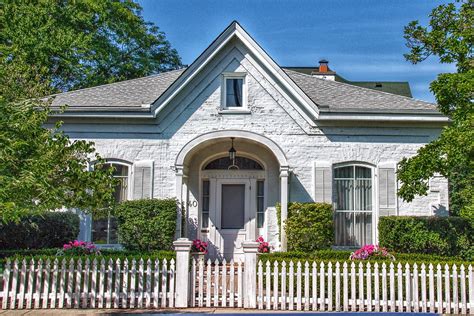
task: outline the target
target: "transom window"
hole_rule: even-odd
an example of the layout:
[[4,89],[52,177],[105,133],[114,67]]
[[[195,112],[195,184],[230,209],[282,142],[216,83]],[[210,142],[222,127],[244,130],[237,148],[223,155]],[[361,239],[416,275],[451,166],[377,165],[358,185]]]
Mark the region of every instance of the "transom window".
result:
[[245,74],[239,73],[225,73],[224,76],[222,91],[223,91],[222,106],[223,110],[243,110],[245,111],[247,107],[246,102],[246,93]]
[[225,170],[229,169],[250,170],[264,170],[261,164],[256,161],[252,159],[240,156],[235,157],[235,164],[232,164],[232,160],[228,157],[224,157],[216,159],[208,163],[204,168],[204,170]]
[[[117,222],[115,218],[109,214],[106,218],[92,219],[92,242],[99,244],[118,244],[117,227]],[[119,203],[128,199],[129,170],[129,166],[119,163],[108,162],[103,165],[106,166],[110,166],[114,168],[113,175],[118,181],[114,193],[115,202]]]
[[334,168],[335,205],[335,240],[337,246],[360,246],[372,243],[372,212],[373,208],[372,201],[373,194],[372,173],[372,169],[367,167],[355,165]]

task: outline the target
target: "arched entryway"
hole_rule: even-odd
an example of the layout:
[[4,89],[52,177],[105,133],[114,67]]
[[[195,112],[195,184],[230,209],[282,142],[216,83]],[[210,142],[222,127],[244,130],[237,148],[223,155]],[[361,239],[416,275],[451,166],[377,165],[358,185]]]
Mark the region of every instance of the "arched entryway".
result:
[[[176,159],[176,190],[178,199],[184,207],[183,228],[179,227],[181,236],[205,239],[210,242],[210,257],[238,258],[242,253],[241,244],[243,240],[254,240],[261,234],[279,248],[279,238],[281,234],[276,223],[275,204],[280,203],[286,206],[288,194],[288,167],[285,155],[276,143],[265,137],[251,132],[233,131],[220,131],[202,135],[192,140],[182,148]],[[229,152],[230,148],[236,149],[235,158],[231,158]],[[282,208],[282,218],[286,219],[286,208]],[[283,250],[285,246],[285,235],[281,240]]]

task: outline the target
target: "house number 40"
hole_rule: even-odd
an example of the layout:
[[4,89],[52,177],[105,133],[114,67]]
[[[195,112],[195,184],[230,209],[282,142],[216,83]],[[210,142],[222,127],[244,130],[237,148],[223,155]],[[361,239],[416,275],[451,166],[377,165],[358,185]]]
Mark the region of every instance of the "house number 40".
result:
[[187,207],[197,207],[198,205],[198,201],[194,200],[192,201],[187,201]]

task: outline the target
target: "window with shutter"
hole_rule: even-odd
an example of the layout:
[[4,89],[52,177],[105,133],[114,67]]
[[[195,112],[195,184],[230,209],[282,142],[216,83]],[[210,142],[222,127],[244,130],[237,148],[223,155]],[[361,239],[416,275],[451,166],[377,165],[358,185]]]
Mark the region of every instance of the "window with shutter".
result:
[[334,168],[335,211],[335,241],[337,246],[360,246],[372,243],[373,199],[372,169],[364,166],[354,165],[346,165],[340,167]]
[[141,161],[134,163],[133,184],[133,199],[145,199],[152,198],[153,165],[153,161]]
[[314,198],[315,202],[321,202],[332,203],[332,178],[331,163],[327,161],[316,161],[314,168]]
[[[118,244],[117,226],[117,222],[115,218],[109,214],[106,218],[98,218],[96,219],[92,218],[91,231],[91,241],[97,244]],[[112,167],[114,168],[113,177],[118,180],[114,193],[115,202],[119,203],[128,199],[130,176],[130,166],[122,162],[108,161],[102,166]]]
[[379,216],[396,215],[397,200],[396,189],[396,171],[394,163],[385,163],[379,165],[378,173],[379,207]]

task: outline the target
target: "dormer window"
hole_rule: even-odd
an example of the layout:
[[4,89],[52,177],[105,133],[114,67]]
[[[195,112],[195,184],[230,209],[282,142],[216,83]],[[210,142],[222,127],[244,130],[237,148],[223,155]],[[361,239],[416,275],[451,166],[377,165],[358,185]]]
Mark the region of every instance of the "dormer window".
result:
[[222,110],[235,112],[233,111],[247,111],[246,96],[246,82],[245,73],[223,73],[222,96]]

